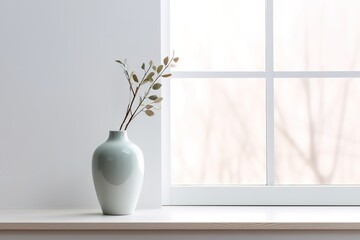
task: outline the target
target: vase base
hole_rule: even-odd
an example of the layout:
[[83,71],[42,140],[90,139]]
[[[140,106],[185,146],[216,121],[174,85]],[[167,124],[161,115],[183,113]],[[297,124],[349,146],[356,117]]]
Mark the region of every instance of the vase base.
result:
[[103,215],[108,216],[125,216],[133,214],[134,213],[115,213],[103,212]]

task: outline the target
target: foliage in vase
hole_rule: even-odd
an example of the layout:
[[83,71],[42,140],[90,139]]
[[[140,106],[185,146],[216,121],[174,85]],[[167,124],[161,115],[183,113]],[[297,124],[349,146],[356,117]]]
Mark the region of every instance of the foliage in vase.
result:
[[171,73],[166,73],[166,70],[170,67],[175,67],[179,59],[173,53],[172,57],[168,56],[164,58],[162,63],[156,66],[151,59],[148,64],[143,63],[141,66],[143,72],[141,78],[133,71],[129,71],[128,65],[126,61],[115,60],[122,66],[127,81],[129,85],[129,99],[125,115],[123,120],[120,126],[119,130],[127,130],[129,125],[140,113],[144,112],[148,116],[155,116],[155,110],[160,110],[160,103],[164,99],[155,92],[160,89],[163,85],[158,81],[162,78],[167,78],[171,77]]

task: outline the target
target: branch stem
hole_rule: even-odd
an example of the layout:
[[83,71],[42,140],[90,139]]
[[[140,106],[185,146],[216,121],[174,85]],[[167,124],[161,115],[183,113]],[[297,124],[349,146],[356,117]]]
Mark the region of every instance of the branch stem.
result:
[[[159,80],[162,75],[168,68],[172,62],[174,58],[174,56],[172,56],[172,57],[168,63],[160,72],[149,87],[141,101],[140,101],[138,105],[134,111],[131,115],[126,125],[125,126],[124,130],[127,130],[127,128],[132,120],[136,119],[134,118],[145,108],[143,108],[139,111],[138,111],[140,107],[144,101],[148,96],[154,84]],[[145,79],[143,77],[143,79],[141,82]]]

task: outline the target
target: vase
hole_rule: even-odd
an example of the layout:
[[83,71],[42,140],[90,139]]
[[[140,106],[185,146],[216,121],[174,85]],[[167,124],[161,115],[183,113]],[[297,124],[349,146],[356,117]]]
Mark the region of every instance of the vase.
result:
[[144,163],[142,151],[139,147],[129,140],[126,131],[110,131],[108,139],[95,150],[92,161],[92,173],[97,197],[104,215],[128,215],[133,213],[136,207],[142,186],[144,173]]

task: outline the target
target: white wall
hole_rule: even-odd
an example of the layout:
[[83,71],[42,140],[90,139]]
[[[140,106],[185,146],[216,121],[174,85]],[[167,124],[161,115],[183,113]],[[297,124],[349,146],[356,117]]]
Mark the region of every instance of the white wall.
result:
[[[91,175],[91,159],[94,149],[107,138],[108,130],[114,130],[118,128],[125,110],[128,96],[128,88],[120,67],[113,60],[120,58],[128,58],[130,65],[138,68],[143,60],[160,59],[160,0],[0,0],[0,190],[0,208],[93,208],[98,206]],[[160,207],[160,116],[149,119],[146,115],[139,117],[129,131],[129,137],[143,149],[145,157],[145,178],[139,208]]]

